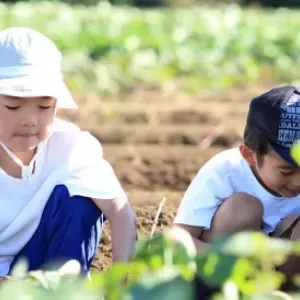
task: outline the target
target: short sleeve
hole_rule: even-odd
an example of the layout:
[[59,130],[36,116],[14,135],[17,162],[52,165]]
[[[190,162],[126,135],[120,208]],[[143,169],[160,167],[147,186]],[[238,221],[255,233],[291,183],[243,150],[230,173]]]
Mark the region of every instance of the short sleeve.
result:
[[191,183],[185,193],[176,215],[174,223],[202,227],[206,229],[210,228],[212,219],[217,209],[225,199],[232,195],[233,191],[228,181],[228,178],[217,173],[210,169],[208,170],[200,170]]
[[103,150],[99,141],[88,132],[82,132],[79,138],[73,147],[68,158],[67,167],[69,176],[65,183],[71,195],[79,195],[99,199],[113,199],[121,197],[127,197],[110,163],[103,158]]

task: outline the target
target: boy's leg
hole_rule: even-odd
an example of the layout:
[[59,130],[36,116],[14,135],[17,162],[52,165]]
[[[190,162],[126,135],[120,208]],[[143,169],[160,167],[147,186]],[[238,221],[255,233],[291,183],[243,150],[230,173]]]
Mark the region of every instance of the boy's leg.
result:
[[292,232],[295,226],[298,222],[300,219],[300,214],[292,214],[282,219],[282,220],[278,225],[275,230],[271,235],[272,237],[285,238],[286,238],[290,239],[291,237]]
[[[300,214],[293,214],[284,218],[277,227],[273,234],[270,236],[274,237],[293,240],[300,240]],[[293,277],[300,274],[300,256],[294,256],[290,256],[284,264],[276,268],[279,271],[284,274],[286,278],[285,282],[281,288],[282,290],[289,291],[299,290],[294,284],[293,281]]]
[[[218,209],[213,218],[211,228],[208,230],[203,231],[199,238],[205,242],[211,243],[218,235],[229,235],[235,232],[246,230],[252,230],[259,231],[261,228],[263,217],[263,207],[260,201],[254,197],[243,193],[236,193],[224,201],[222,205]],[[194,281],[195,291],[195,299],[210,299],[214,293],[221,291],[219,286],[211,286],[206,283],[200,278],[196,277]]]
[[102,228],[105,219],[102,213],[92,200],[88,198],[80,196],[70,197],[68,190],[65,186],[61,185],[55,187],[45,207],[40,224],[31,239],[17,255],[14,259],[10,270],[21,257],[25,258],[29,265],[29,270],[33,270],[42,269],[53,264],[61,264],[68,260],[73,259],[78,260],[81,265],[81,270],[83,274],[88,272],[93,259],[97,251],[101,236]]
[[253,196],[243,193],[236,193],[224,201],[220,207],[219,207],[214,216],[210,230],[206,230],[201,234],[200,239],[204,241],[209,243],[213,241],[216,236],[223,235],[228,235],[232,234],[236,232],[247,230],[260,231],[262,225],[263,215],[263,206],[261,202]]

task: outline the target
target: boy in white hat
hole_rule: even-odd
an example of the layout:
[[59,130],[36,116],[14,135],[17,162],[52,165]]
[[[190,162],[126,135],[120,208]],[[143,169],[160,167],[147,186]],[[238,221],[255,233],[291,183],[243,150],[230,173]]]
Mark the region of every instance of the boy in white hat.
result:
[[106,218],[111,224],[113,261],[129,261],[136,239],[135,216],[127,200],[126,195],[109,163],[103,158],[101,145],[90,133],[81,131],[76,125],[56,118],[56,109],[61,108],[77,108],[64,82],[61,67],[61,54],[52,41],[36,31],[26,28],[10,28],[0,32],[0,191],[0,278],[9,274],[19,258],[26,258],[30,270],[43,269],[53,264],[62,263],[72,258],[80,261],[82,273],[86,274],[96,253],[100,240],[103,223]]

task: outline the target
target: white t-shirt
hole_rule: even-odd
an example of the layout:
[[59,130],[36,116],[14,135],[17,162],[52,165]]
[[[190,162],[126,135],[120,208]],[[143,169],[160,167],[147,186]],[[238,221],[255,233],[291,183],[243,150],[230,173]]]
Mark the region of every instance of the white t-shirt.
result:
[[229,197],[235,193],[243,192],[251,195],[260,200],[264,208],[263,225],[262,231],[268,233],[272,233],[282,218],[292,213],[300,213],[300,196],[292,198],[277,197],[268,192],[258,181],[254,175],[249,165],[242,156],[238,148],[226,150],[216,155],[203,166],[193,180],[187,190],[179,207],[174,223],[179,223],[187,225],[203,227],[208,230],[211,225],[212,218],[219,206]]
[[55,186],[62,184],[67,187],[71,196],[76,195],[86,196],[86,197],[109,200],[118,197],[127,197],[117,178],[111,166],[103,157],[102,146],[90,133],[81,131],[76,125],[62,120],[56,119],[54,129],[52,134],[45,146],[37,157],[35,173],[28,179],[22,179],[11,177],[0,168],[0,188],[1,192],[0,201],[0,276],[4,276],[8,273],[10,264],[15,256],[25,245],[31,238],[38,226],[45,206]]

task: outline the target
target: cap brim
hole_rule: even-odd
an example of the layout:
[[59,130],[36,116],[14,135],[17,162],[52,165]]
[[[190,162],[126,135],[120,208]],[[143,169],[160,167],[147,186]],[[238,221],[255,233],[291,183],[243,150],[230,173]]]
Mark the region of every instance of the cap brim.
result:
[[273,149],[283,160],[287,162],[291,165],[295,167],[299,167],[299,166],[294,160],[291,155],[291,150],[287,148],[285,148],[275,144],[271,144],[271,145]]
[[64,109],[76,109],[78,108],[73,98],[71,93],[65,83],[62,81],[54,82],[56,81],[47,81],[38,79],[34,79],[27,77],[21,77],[12,79],[0,80],[0,94],[9,96],[25,98],[32,97],[42,97],[47,96],[52,97],[57,99],[57,108]]

